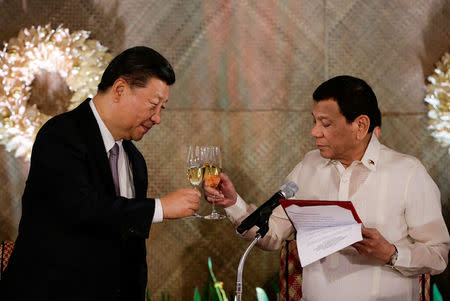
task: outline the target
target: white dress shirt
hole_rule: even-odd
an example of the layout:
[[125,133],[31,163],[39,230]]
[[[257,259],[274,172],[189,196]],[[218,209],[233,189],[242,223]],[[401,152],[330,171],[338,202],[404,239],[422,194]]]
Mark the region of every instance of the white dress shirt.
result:
[[[355,161],[348,168],[344,168],[340,162],[322,158],[318,150],[310,151],[287,177],[285,181],[294,181],[300,188],[294,198],[310,200],[351,200],[364,225],[370,228],[375,228],[391,243],[395,244],[398,250],[398,258],[394,267],[390,267],[381,262],[360,255],[353,247],[348,247],[303,268],[303,300],[400,300],[419,300],[419,274],[430,273],[434,274],[442,272],[447,267],[450,237],[441,213],[440,191],[417,158],[396,152],[379,143],[373,134],[371,140],[361,161]],[[277,249],[283,241],[295,231],[280,205],[275,210],[269,221],[270,231],[260,242],[261,247],[267,249]],[[226,209],[229,218],[236,224],[240,223],[256,206],[246,204],[239,196],[236,204]],[[254,238],[256,227],[245,233],[245,237]]]
[[[128,198],[134,198],[135,194],[131,166],[126,153],[123,148],[122,141],[124,140],[115,141],[112,135],[104,123],[99,114],[92,99],[91,99],[89,103],[100,129],[106,152],[109,158],[109,152],[116,142],[119,147],[118,169],[120,192],[120,196]],[[157,223],[163,221],[163,212],[161,203],[160,199],[155,199],[155,208],[152,223]]]

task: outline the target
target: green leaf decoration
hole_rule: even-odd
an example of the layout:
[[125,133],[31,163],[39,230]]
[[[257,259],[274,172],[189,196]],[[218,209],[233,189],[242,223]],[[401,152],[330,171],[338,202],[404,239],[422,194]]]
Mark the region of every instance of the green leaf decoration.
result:
[[218,282],[217,281],[213,272],[212,266],[212,262],[211,257],[208,257],[208,266],[210,274],[214,283]]
[[432,296],[432,300],[437,301],[443,301],[443,298],[436,284],[433,284]]
[[257,300],[260,301],[269,301],[268,297],[264,290],[261,288],[257,287],[256,290]]
[[214,287],[210,284],[209,289],[209,295],[212,301],[222,301],[219,298],[219,297],[215,291]]
[[217,297],[219,301],[228,301],[226,294],[223,288],[223,282],[217,281],[212,268],[212,261],[210,257],[208,257],[208,266],[211,277],[214,283],[214,289],[215,287],[216,294],[215,296]]
[[151,301],[149,294],[149,290],[147,287],[146,292],[146,301]]
[[201,301],[201,298],[199,292],[198,287],[195,287],[194,296],[194,301]]
[[210,284],[208,280],[207,280],[204,286],[204,289],[203,289],[201,301],[209,301],[209,286]]
[[166,293],[162,292],[162,295],[161,300],[164,301],[170,301],[170,297],[169,293]]
[[278,295],[279,294],[279,290],[278,283],[276,281],[272,280],[270,282],[273,289],[275,293],[275,295]]
[[218,281],[214,283],[214,285],[216,292],[219,297],[220,300],[224,301],[228,301],[226,294],[223,288],[223,282],[220,282]]

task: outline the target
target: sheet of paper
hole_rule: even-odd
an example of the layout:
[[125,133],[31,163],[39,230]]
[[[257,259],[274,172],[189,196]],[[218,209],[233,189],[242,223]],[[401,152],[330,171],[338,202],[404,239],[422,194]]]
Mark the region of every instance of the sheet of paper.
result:
[[336,205],[329,205],[325,206],[306,206],[302,207],[298,206],[290,206],[286,209],[286,213],[289,209],[290,213],[289,216],[292,221],[296,220],[296,224],[300,227],[326,227],[344,225],[352,224],[357,223],[354,218],[350,210],[341,207]]
[[303,207],[292,205],[284,209],[288,215],[297,231],[297,247],[301,263],[303,267],[311,263],[342,249],[358,241],[362,240],[361,225],[356,222],[350,210],[335,205],[323,206],[307,206]]

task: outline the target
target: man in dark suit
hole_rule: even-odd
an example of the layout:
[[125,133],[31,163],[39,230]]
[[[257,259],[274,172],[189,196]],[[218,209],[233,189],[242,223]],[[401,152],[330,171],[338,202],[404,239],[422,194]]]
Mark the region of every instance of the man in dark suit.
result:
[[130,140],[140,140],[151,127],[161,122],[161,111],[168,101],[169,88],[175,81],[175,75],[169,62],[157,52],[147,47],[135,47],[125,51],[113,59],[105,71],[98,87],[98,93],[92,100],[88,99],[75,109],[50,119],[39,132],[33,147],[30,169],[22,202],[22,216],[15,248],[3,278],[0,282],[0,297],[1,301],[18,300],[70,300],[85,301],[112,300],[144,301],[147,278],[146,251],[145,243],[152,222],[160,222],[164,218],[169,219],[190,216],[198,209],[200,193],[194,189],[180,189],[158,199],[146,198],[148,182],[145,159]]

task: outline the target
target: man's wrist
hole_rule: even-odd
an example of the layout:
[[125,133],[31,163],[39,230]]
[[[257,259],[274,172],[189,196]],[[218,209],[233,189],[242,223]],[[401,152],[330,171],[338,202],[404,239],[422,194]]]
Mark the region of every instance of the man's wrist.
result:
[[226,206],[223,207],[226,208],[227,208],[235,205],[237,201],[237,193],[234,197],[234,200]]
[[242,217],[247,213],[247,205],[243,199],[237,194],[236,202],[233,205],[226,208],[225,207],[225,211],[229,217],[230,217],[234,220],[237,220]]
[[392,267],[394,266],[397,260],[398,256],[398,251],[397,247],[393,244],[391,245],[394,247],[394,251],[390,257],[388,263],[387,261],[387,265],[391,266]]

